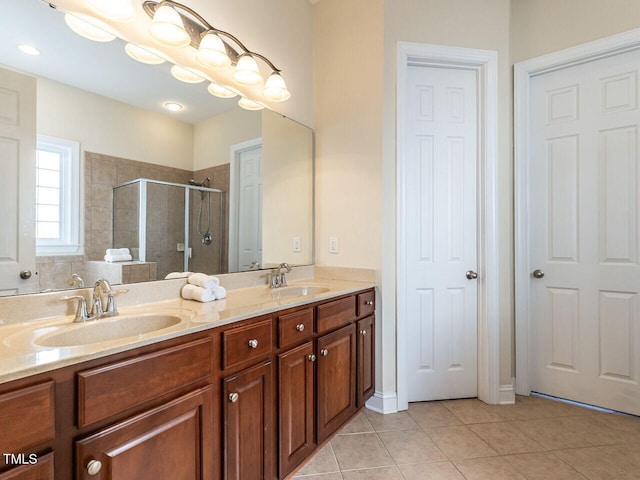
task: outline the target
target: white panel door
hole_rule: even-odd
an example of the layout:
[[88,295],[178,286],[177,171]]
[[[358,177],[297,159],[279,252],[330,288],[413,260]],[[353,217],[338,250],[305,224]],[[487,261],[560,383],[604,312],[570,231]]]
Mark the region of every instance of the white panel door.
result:
[[256,263],[261,266],[262,260],[262,146],[249,149],[239,152],[239,185],[238,254],[238,271],[245,271],[255,268]]
[[477,279],[467,277],[467,272],[477,271],[476,190],[477,141],[477,75],[473,70],[413,66],[408,68],[406,136],[407,166],[405,184],[401,186],[406,196],[406,249],[407,321],[408,343],[407,347],[408,401],[418,401],[477,396]]
[[[34,209],[35,199],[36,83],[35,78],[23,75],[0,68],[0,295],[34,292],[37,287],[35,257],[35,224]],[[31,271],[33,275],[30,279],[22,279],[19,274],[23,270]]]
[[638,194],[639,190],[638,151],[638,76],[640,53],[636,51],[617,55],[534,77],[531,82],[531,124],[530,209],[531,333],[531,390],[640,415],[640,326],[638,298],[640,287],[640,269],[638,265]]

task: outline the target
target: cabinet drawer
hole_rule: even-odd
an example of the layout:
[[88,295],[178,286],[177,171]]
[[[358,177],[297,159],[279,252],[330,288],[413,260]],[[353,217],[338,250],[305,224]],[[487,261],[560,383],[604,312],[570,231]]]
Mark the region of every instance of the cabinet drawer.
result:
[[[2,431],[0,438],[0,453],[15,454],[24,453],[26,449],[54,440],[55,433],[54,381],[43,383],[13,391],[0,395],[0,424]],[[0,465],[4,465],[4,461]]]
[[317,307],[317,324],[318,334],[344,325],[355,319],[356,314],[356,300],[355,296],[351,296],[323,304]]
[[278,327],[279,347],[283,347],[309,338],[313,333],[313,310],[310,308],[299,311],[278,317]]
[[78,373],[78,424],[80,428],[144,403],[152,399],[208,377],[213,374],[213,347],[211,337],[162,350],[127,360],[88,370]]
[[54,454],[52,452],[47,454],[37,457],[37,463],[15,467],[4,473],[0,474],[0,480],[54,480]]
[[222,368],[225,369],[260,358],[272,351],[272,323],[270,318],[260,322],[242,327],[234,328],[223,333],[222,346],[223,344],[223,364]]
[[357,317],[363,317],[373,313],[375,309],[375,291],[369,291],[357,295]]

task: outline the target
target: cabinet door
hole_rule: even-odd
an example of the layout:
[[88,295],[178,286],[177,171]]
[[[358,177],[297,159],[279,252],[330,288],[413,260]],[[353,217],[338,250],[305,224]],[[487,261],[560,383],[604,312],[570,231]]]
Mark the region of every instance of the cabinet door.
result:
[[353,414],[356,410],[356,325],[352,324],[319,338],[317,342],[317,436],[318,443],[322,442]]
[[37,463],[15,467],[4,473],[0,474],[0,480],[54,480],[54,453],[48,453],[48,454],[36,457],[27,456],[27,460],[36,462],[31,458],[37,458]]
[[[102,430],[87,438],[76,442],[77,479],[88,480],[99,478],[103,480],[190,480],[213,479],[213,450],[212,446],[213,428],[212,408],[213,404],[212,386],[208,386],[179,398],[166,404]],[[100,476],[90,473],[93,469],[99,470]]]
[[279,471],[281,479],[304,459],[308,456],[315,446],[314,439],[314,363],[316,358],[313,351],[313,342],[308,342],[300,346],[278,356],[279,392],[278,404],[279,412]]
[[375,384],[375,361],[374,357],[375,347],[375,322],[373,316],[369,316],[357,322],[358,344],[358,361],[357,365],[358,369],[357,380],[358,387],[357,394],[357,406],[359,407],[363,405],[365,401],[373,395]]
[[272,420],[274,408],[272,388],[272,363],[267,362],[243,371],[223,380],[224,459],[224,480],[259,480],[273,478],[271,456],[275,457],[272,447],[273,424]]

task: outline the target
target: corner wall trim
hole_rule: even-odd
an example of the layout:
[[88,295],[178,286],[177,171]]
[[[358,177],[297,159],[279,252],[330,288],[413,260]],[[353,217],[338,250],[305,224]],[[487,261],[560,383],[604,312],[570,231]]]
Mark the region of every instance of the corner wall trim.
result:
[[515,398],[514,379],[511,384],[500,385],[499,390],[500,394],[499,403],[501,405],[506,405],[515,404]]
[[386,393],[376,391],[372,397],[365,404],[366,408],[375,412],[385,414],[396,413],[398,410],[398,400],[396,392]]

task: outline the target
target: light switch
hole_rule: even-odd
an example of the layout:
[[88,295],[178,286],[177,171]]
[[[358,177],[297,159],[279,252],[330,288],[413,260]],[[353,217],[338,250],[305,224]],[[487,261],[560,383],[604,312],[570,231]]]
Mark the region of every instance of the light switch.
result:
[[295,253],[297,253],[301,252],[301,238],[298,236],[294,236],[293,239],[292,251]]
[[329,253],[332,253],[337,254],[339,250],[338,242],[338,238],[336,237],[330,237],[329,240]]

